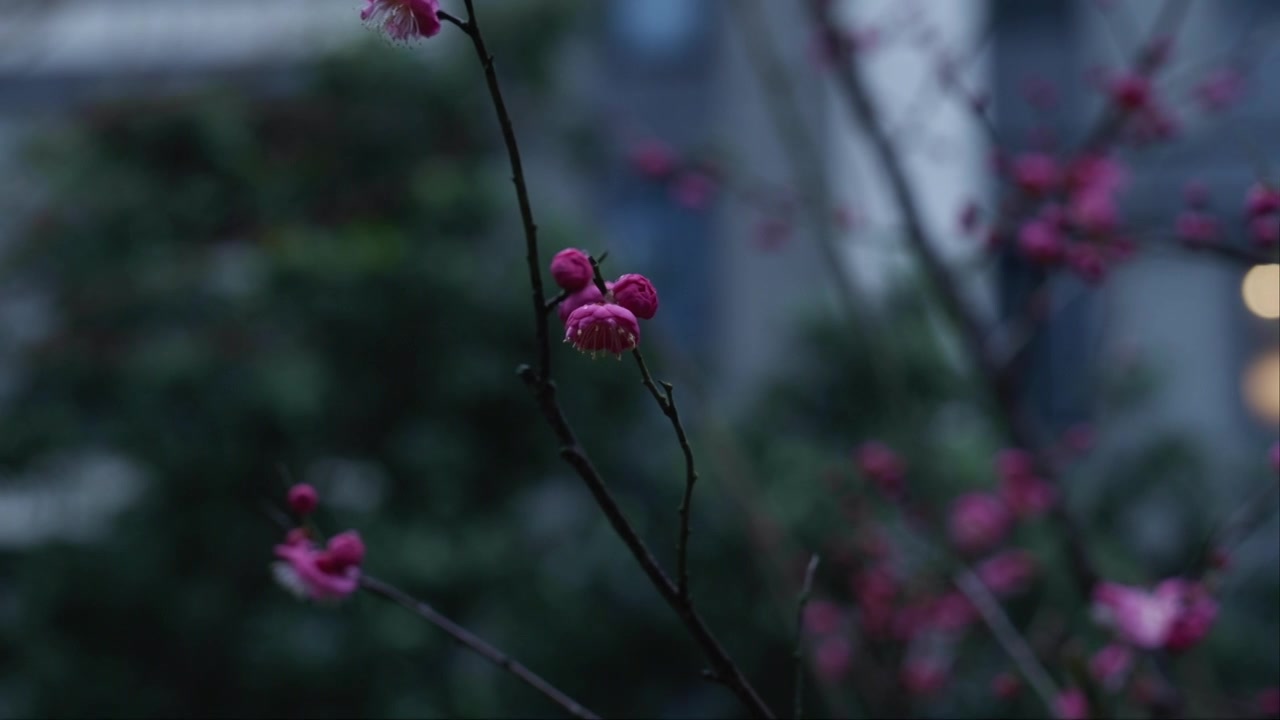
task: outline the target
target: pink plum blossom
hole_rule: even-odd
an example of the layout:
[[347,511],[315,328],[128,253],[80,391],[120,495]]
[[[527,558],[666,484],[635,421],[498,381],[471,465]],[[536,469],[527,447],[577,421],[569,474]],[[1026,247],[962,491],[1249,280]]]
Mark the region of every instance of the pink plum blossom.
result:
[[319,500],[318,493],[312,485],[305,483],[298,483],[289,488],[287,495],[287,501],[290,509],[297,517],[304,517],[312,513],[318,505]]
[[1050,192],[1058,185],[1060,172],[1056,159],[1050,155],[1042,153],[1025,153],[1014,158],[1012,165],[1012,174],[1017,185],[1026,192],[1035,195],[1042,195]]
[[1000,553],[982,562],[976,569],[977,576],[998,596],[1005,596],[1025,591],[1038,571],[1034,555],[1024,550],[1008,550]]
[[1089,661],[1090,674],[1105,687],[1113,690],[1119,688],[1134,662],[1134,653],[1131,647],[1123,644],[1114,643],[1104,647],[1092,656]]
[[666,143],[659,140],[650,138],[637,142],[630,147],[628,155],[630,163],[640,174],[653,179],[663,179],[672,173],[676,165],[676,154]]
[[638,346],[640,332],[636,316],[629,310],[620,305],[609,303],[596,303],[584,305],[573,311],[566,320],[566,331],[564,341],[571,344],[574,348],[593,357],[598,353],[610,353],[618,356]]
[[1242,96],[1245,88],[1245,80],[1243,74],[1234,68],[1224,67],[1213,70],[1200,82],[1196,85],[1193,91],[1194,96],[1204,110],[1210,112],[1220,111],[1229,107]]
[[558,314],[562,322],[567,322],[569,316],[576,310],[585,305],[603,302],[603,295],[598,287],[593,283],[589,283],[577,291],[570,294],[557,307]]
[[948,668],[937,659],[929,658],[909,658],[903,665],[900,678],[904,689],[914,695],[931,695],[942,689],[948,679]]
[[438,17],[439,7],[439,0],[366,0],[360,15],[362,21],[381,28],[393,41],[405,41],[417,38],[431,38],[441,30],[441,22]]
[[1091,716],[1087,698],[1083,691],[1077,688],[1072,688],[1062,692],[1055,698],[1054,705],[1055,717],[1059,720],[1087,720]]
[[1280,188],[1269,187],[1258,181],[1250,187],[1246,197],[1246,212],[1251,216],[1263,215],[1280,211]]
[[273,565],[274,575],[280,584],[299,596],[318,601],[340,600],[354,593],[359,588],[360,566],[364,556],[364,547],[357,533],[349,531],[331,539],[326,549],[319,549],[302,535],[291,533],[286,542],[275,547],[275,555],[281,560]]
[[813,600],[805,606],[802,625],[807,633],[820,636],[834,633],[842,627],[844,616],[844,611],[838,604],[825,600]]
[[952,503],[948,526],[950,537],[958,549],[967,552],[978,552],[989,548],[1001,541],[1010,528],[1011,518],[1008,510],[1000,498],[992,494],[979,492],[963,494]]
[[883,442],[873,440],[861,444],[855,452],[855,462],[859,470],[863,474],[886,495],[897,496],[902,490],[906,469],[905,464],[897,454]]
[[636,317],[647,320],[653,318],[657,311],[659,302],[657,293],[651,282],[644,275],[632,273],[622,275],[615,281],[610,288],[617,304],[631,311]]
[[556,284],[563,289],[572,292],[578,291],[592,283],[594,273],[589,256],[581,250],[574,248],[566,248],[555,255],[550,264],[550,272]]
[[1212,244],[1219,239],[1221,231],[1217,220],[1212,216],[1202,212],[1189,210],[1180,214],[1176,221],[1176,233],[1179,240],[1189,246],[1198,247]]
[[1113,78],[1108,82],[1107,89],[1112,99],[1118,106],[1127,111],[1132,112],[1147,108],[1152,100],[1152,90],[1150,80],[1142,75],[1134,73],[1126,73]]
[[1064,252],[1064,243],[1059,229],[1052,224],[1041,219],[1036,219],[1023,224],[1019,231],[1018,238],[1019,247],[1024,255],[1030,260],[1040,265],[1050,265],[1058,263],[1062,259]]
[[672,196],[677,203],[686,208],[693,210],[702,209],[709,203],[716,188],[716,181],[708,174],[702,171],[692,170],[681,173],[675,180],[671,188]]
[[1178,578],[1171,578],[1159,583],[1153,591],[1110,583],[1101,583],[1094,591],[1094,615],[1103,625],[1114,628],[1122,639],[1138,647],[1147,649],[1164,648],[1176,652],[1188,649],[1199,643],[1208,633],[1217,617],[1218,605],[1204,586]]
[[822,681],[829,683],[833,683],[841,679],[848,672],[852,658],[852,647],[848,639],[838,636],[828,636],[819,642],[816,648],[814,656],[814,664],[815,672]]

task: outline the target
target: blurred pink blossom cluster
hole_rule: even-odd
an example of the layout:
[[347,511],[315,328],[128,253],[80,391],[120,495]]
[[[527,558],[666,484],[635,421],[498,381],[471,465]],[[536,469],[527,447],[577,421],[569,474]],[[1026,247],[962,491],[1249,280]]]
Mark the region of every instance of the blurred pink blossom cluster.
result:
[[554,281],[566,294],[557,307],[558,315],[565,324],[564,342],[593,357],[599,353],[620,354],[638,347],[640,335],[638,319],[652,319],[658,310],[658,295],[651,282],[641,274],[625,274],[606,284],[603,293],[594,280],[595,270],[588,255],[575,247],[558,252],[551,261],[550,270]]
[[[304,525],[289,530],[283,543],[275,545],[274,552],[278,560],[272,567],[275,578],[284,587],[300,597],[317,601],[336,601],[348,597],[358,589],[365,552],[365,546],[359,534],[352,529],[331,537],[323,547],[315,543],[311,530]],[[290,509],[297,519],[303,520],[318,507],[319,497],[312,485],[301,483],[291,487],[287,496]]]
[[1111,629],[1122,642],[1145,650],[1162,649],[1177,652],[1194,647],[1208,634],[1218,614],[1218,605],[1204,585],[1180,578],[1171,578],[1160,582],[1152,591],[1106,581],[1095,588],[1093,598],[1094,617],[1103,626]]

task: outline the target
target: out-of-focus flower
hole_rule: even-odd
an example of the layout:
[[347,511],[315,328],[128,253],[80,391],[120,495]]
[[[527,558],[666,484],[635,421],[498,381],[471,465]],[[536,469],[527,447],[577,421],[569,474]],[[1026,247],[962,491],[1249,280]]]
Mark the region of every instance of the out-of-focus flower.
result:
[[638,346],[640,333],[636,316],[629,310],[614,303],[596,303],[582,306],[572,312],[566,320],[566,331],[564,341],[571,344],[574,348],[593,357],[598,353],[610,353],[618,356]]
[[1118,689],[1122,684],[1134,661],[1134,654],[1132,648],[1126,645],[1114,643],[1104,647],[1092,656],[1089,661],[1089,669],[1092,676],[1105,687],[1111,690]]
[[1148,107],[1152,100],[1152,90],[1150,80],[1141,74],[1131,73],[1125,73],[1111,79],[1107,84],[1107,90],[1114,103],[1125,110],[1131,112],[1142,110]]
[[319,500],[318,493],[312,485],[305,483],[298,483],[289,488],[287,495],[288,506],[295,516],[304,517],[311,514],[317,508]]
[[273,565],[274,575],[280,584],[300,597],[321,601],[340,600],[354,593],[359,588],[360,568],[364,555],[364,546],[355,530],[331,538],[326,549],[319,549],[303,536],[291,534],[286,542],[275,547],[275,555],[281,560]]
[[1259,181],[1250,187],[1246,197],[1246,211],[1248,215],[1253,216],[1263,215],[1280,211],[1280,188],[1268,187]]
[[1057,160],[1050,155],[1042,153],[1025,153],[1014,158],[1012,164],[1012,174],[1017,185],[1024,191],[1034,195],[1041,195],[1049,193],[1055,189],[1059,182],[1060,173]]
[[1077,243],[1072,245],[1067,249],[1066,256],[1068,266],[1085,282],[1096,285],[1105,278],[1107,270],[1105,258],[1102,251],[1094,245],[1082,243]]
[[1272,468],[1275,472],[1280,473],[1280,440],[1272,445],[1269,453],[1269,457]]
[[1122,639],[1136,646],[1147,649],[1164,648],[1175,652],[1187,650],[1200,642],[1208,633],[1218,613],[1218,605],[1203,585],[1178,578],[1172,578],[1161,582],[1150,592],[1137,588],[1111,583],[1101,583],[1094,591],[1094,615],[1102,624],[1114,628]]
[[394,41],[408,41],[418,37],[429,38],[439,33],[441,29],[441,22],[438,17],[439,7],[439,0],[365,0],[365,5],[360,14],[361,20],[371,25],[378,26]]
[[1087,699],[1083,691],[1077,688],[1072,688],[1062,692],[1055,698],[1054,707],[1055,716],[1059,720],[1087,720],[1090,716],[1090,711]]
[[922,696],[934,694],[945,686],[948,679],[948,668],[938,660],[933,658],[909,658],[904,663],[901,673],[901,682],[904,689],[909,693]]
[[1026,519],[1040,515],[1052,507],[1057,501],[1057,491],[1042,479],[1032,474],[1013,474],[1001,477],[1000,496],[1013,514],[1020,519]]
[[962,495],[955,500],[951,508],[948,527],[951,539],[957,548],[965,552],[978,552],[989,548],[1001,541],[1010,528],[1011,518],[1008,510],[999,497],[988,493],[973,492]]
[[1250,235],[1254,244],[1264,247],[1280,244],[1280,215],[1271,215],[1254,217],[1250,222]]
[[944,594],[936,599],[930,607],[930,622],[937,630],[952,632],[961,630],[970,626],[977,620],[977,612],[967,597],[958,591],[952,591]]
[[842,628],[844,620],[844,610],[838,605],[828,600],[812,600],[805,606],[802,625],[805,632],[820,636],[834,633]]
[[555,255],[550,264],[550,272],[557,285],[563,289],[572,292],[580,290],[592,282],[593,276],[593,270],[589,256],[581,250],[574,248],[566,248]]
[[716,189],[716,182],[710,175],[702,171],[691,170],[682,173],[675,179],[671,187],[672,196],[677,203],[686,208],[693,210],[702,209],[708,205]]
[[1188,210],[1181,213],[1176,220],[1176,233],[1179,240],[1188,245],[1198,247],[1212,244],[1220,238],[1220,228],[1216,219],[1205,213],[1193,210]]
[[1242,96],[1245,88],[1245,80],[1244,75],[1234,68],[1224,67],[1210,71],[1208,75],[1196,85],[1193,91],[1193,95],[1205,111],[1214,112],[1223,110],[1229,107]]
[[833,683],[841,679],[847,672],[851,664],[852,656],[852,646],[846,638],[839,636],[828,636],[819,642],[816,648],[814,658],[815,672],[822,681],[829,683]]
[[1255,700],[1255,706],[1263,718],[1280,718],[1280,687],[1269,687],[1259,692]]
[[882,441],[866,441],[855,450],[855,462],[859,470],[863,474],[885,494],[891,496],[896,496],[902,492],[906,469],[905,464],[899,456]]
[[642,175],[654,179],[661,179],[670,175],[674,170],[676,163],[676,155],[669,145],[657,139],[649,138],[635,143],[629,148],[628,157],[633,168]]
[[1023,224],[1019,230],[1018,237],[1019,248],[1028,259],[1042,265],[1051,265],[1060,262],[1064,253],[1064,244],[1060,230],[1055,226],[1041,219],[1034,219]]
[[658,294],[650,281],[644,275],[632,273],[620,276],[612,285],[610,289],[615,299],[616,303],[629,310],[637,317],[641,319],[650,319],[654,317],[659,306]]
[[1037,565],[1034,555],[1024,550],[1009,550],[1000,553],[980,563],[975,569],[978,576],[991,590],[996,596],[1005,596],[1025,591],[1037,572]]
[[589,283],[579,290],[568,295],[557,307],[557,312],[562,322],[567,322],[570,315],[576,310],[586,305],[603,302],[603,295],[597,286],[593,283]]

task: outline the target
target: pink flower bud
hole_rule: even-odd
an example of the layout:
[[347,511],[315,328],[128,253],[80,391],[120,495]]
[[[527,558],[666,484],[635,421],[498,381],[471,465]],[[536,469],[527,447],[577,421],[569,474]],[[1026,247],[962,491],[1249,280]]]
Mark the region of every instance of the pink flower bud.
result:
[[901,682],[905,690],[911,694],[921,696],[931,695],[942,689],[948,680],[948,669],[939,661],[932,658],[911,658],[904,663],[901,674]]
[[1220,236],[1220,228],[1217,221],[1210,215],[1196,211],[1185,211],[1179,215],[1176,221],[1176,233],[1179,240],[1188,246],[1200,247],[1212,244],[1217,241]]
[[1254,217],[1250,222],[1250,235],[1254,244],[1263,247],[1267,247],[1280,244],[1280,215],[1271,215]]
[[568,318],[572,312],[585,305],[603,302],[603,295],[597,286],[593,283],[589,283],[567,297],[558,305],[557,312],[562,322],[567,322]]
[[553,258],[550,265],[551,274],[556,284],[563,289],[572,292],[578,291],[592,283],[594,272],[588,255],[579,249],[567,248],[557,253]]
[[287,498],[289,507],[295,516],[304,517],[311,514],[316,508],[319,502],[318,493],[312,485],[305,483],[298,483],[289,488]]
[[1179,609],[1165,638],[1164,647],[1173,652],[1185,651],[1198,644],[1209,632],[1218,614],[1218,605],[1203,585],[1175,578],[1164,581],[1157,586],[1154,594],[1178,598]]
[[862,473],[886,495],[897,496],[902,490],[906,470],[905,464],[895,452],[882,442],[876,441],[868,441],[859,446],[855,452],[855,462]]
[[1059,720],[1087,720],[1091,717],[1087,698],[1083,691],[1077,688],[1072,688],[1062,692],[1055,698],[1054,707],[1055,717]]
[[1270,188],[1259,181],[1250,187],[1246,199],[1246,211],[1251,216],[1263,215],[1280,211],[1280,188]]
[[836,632],[843,626],[844,611],[838,604],[825,600],[813,600],[805,606],[802,624],[805,632],[814,635],[828,635]]
[[982,562],[976,569],[977,576],[998,596],[1007,596],[1026,590],[1037,572],[1037,564],[1032,553],[1022,550],[1010,550],[998,554]]
[[366,0],[360,15],[362,21],[371,25],[380,26],[387,36],[396,41],[407,41],[420,37],[429,39],[441,31],[441,23],[438,17],[439,5],[438,0]]
[[669,176],[674,169],[676,162],[676,155],[667,144],[657,139],[647,139],[634,144],[629,151],[629,159],[633,167],[640,173],[650,178],[659,179]]
[[1025,153],[1014,158],[1012,166],[1013,177],[1018,186],[1026,192],[1035,195],[1041,195],[1051,192],[1057,185],[1059,181],[1059,170],[1057,160],[1049,155],[1041,153]]
[[1132,112],[1146,108],[1152,100],[1152,94],[1150,81],[1142,75],[1127,73],[1112,79],[1108,84],[1108,91],[1113,101],[1124,110]]
[[1133,651],[1129,646],[1121,644],[1110,644],[1093,655],[1089,661],[1090,674],[1105,687],[1112,690],[1118,689],[1123,683],[1125,677],[1133,665],[1134,657]]
[[957,548],[965,552],[976,552],[990,548],[1001,541],[1010,528],[1011,518],[1008,510],[997,496],[986,493],[974,492],[963,495],[956,499],[952,506],[949,519],[949,531],[951,539]]
[[617,304],[629,310],[637,317],[641,319],[651,319],[655,315],[658,308],[658,296],[652,284],[645,276],[633,273],[620,276],[612,285],[611,289]]
[[1024,255],[1033,262],[1043,265],[1052,265],[1061,261],[1064,253],[1064,248],[1061,236],[1058,229],[1047,222],[1036,219],[1023,224],[1019,231],[1018,237],[1019,247]]
[[358,532],[349,530],[332,537],[327,544],[327,550],[329,558],[335,569],[341,570],[353,565],[360,565],[363,561],[365,554],[365,546]]
[[815,672],[822,681],[829,683],[833,683],[841,679],[847,672],[851,664],[852,656],[852,647],[848,640],[839,636],[829,636],[822,640],[816,648],[814,660]]
[[1244,76],[1238,71],[1233,68],[1226,67],[1213,70],[1199,83],[1195,86],[1193,93],[1196,99],[1204,110],[1208,112],[1214,112],[1223,110],[1231,106],[1243,93],[1245,86]]
[[621,353],[637,348],[640,335],[638,323],[634,314],[618,304],[587,304],[573,311],[566,320],[566,331],[564,341],[571,344],[574,348],[593,357],[599,352],[612,353],[620,357]]
[[716,183],[707,173],[699,171],[688,171],[679,175],[672,186],[671,190],[673,197],[677,203],[686,208],[693,210],[702,209],[709,203],[716,188]]

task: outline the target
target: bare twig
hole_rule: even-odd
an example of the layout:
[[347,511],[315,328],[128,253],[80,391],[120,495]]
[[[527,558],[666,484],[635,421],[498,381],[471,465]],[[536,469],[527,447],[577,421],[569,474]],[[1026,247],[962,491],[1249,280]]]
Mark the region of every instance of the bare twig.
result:
[[806,569],[802,586],[797,601],[795,639],[793,657],[795,667],[794,680],[794,719],[799,720],[803,717],[803,683],[804,671],[803,652],[804,612],[812,593],[812,589],[817,569],[819,565],[819,556],[815,553],[811,557]]
[[953,582],[973,604],[996,639],[1046,706],[1052,712],[1058,691],[1052,679],[1022,636],[1012,624],[997,601],[982,582],[966,567],[962,566],[953,574]]
[[599,719],[597,715],[503,652],[443,615],[427,604],[412,597],[395,587],[373,577],[366,575],[361,578],[361,586],[366,592],[398,604],[443,631],[459,644],[513,675],[560,707],[573,717],[588,719]]
[[483,67],[487,85],[499,122],[509,158],[526,241],[526,256],[531,283],[538,358],[537,367],[521,366],[517,372],[532,393],[541,412],[560,444],[560,455],[579,475],[613,528],[661,596],[676,613],[708,659],[715,679],[735,694],[755,717],[772,718],[773,714],[706,625],[689,600],[667,576],[622,511],[567,420],[558,402],[556,385],[551,378],[549,332],[537,245],[536,230],[514,130],[503,100],[494,65],[477,22],[474,0],[465,0],[468,18],[464,23],[456,23],[470,38]]

